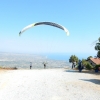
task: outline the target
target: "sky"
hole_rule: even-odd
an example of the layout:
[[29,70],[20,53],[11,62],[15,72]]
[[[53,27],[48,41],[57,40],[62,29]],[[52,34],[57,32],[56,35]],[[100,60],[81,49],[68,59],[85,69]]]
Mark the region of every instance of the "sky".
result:
[[[7,52],[28,53],[63,53],[75,55],[81,55],[94,56],[98,53],[94,49],[95,44],[91,46],[92,43],[99,38],[100,34],[100,0],[1,0],[0,3],[0,52]],[[40,21],[45,21],[54,22],[64,26],[65,27],[69,30],[70,35],[68,37],[66,34],[63,30],[50,26],[46,25],[35,26],[35,27],[30,29],[26,31],[20,36],[19,37],[19,32],[26,26],[33,23],[38,22],[42,22]]]

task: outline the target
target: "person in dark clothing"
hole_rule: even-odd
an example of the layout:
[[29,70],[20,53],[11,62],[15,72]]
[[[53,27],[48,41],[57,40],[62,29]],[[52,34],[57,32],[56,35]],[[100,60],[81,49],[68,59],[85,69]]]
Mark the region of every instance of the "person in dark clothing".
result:
[[72,69],[75,68],[76,64],[75,60],[73,63],[72,61]]
[[82,64],[80,63],[82,63],[80,59],[79,61],[78,68],[80,73],[82,70]]
[[46,64],[48,63],[44,62],[43,61],[44,69],[46,68]]
[[72,62],[72,70],[74,66],[74,62]]
[[76,65],[76,61],[74,61],[74,69]]
[[30,70],[32,67],[32,62],[30,62]]
[[44,70],[46,68],[46,64],[44,64]]

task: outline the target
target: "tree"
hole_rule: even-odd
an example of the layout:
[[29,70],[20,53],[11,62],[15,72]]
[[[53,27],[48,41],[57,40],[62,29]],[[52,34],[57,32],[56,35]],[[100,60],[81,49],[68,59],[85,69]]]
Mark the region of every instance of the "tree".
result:
[[97,51],[97,57],[99,57],[100,59],[100,38],[99,36],[98,41],[95,46],[95,50]]
[[94,58],[91,56],[90,56],[86,59],[89,60],[90,58]]
[[[90,70],[94,67],[90,64],[91,63],[86,60],[86,59],[82,59],[82,64],[86,69]],[[91,58],[93,56],[89,56],[87,59]]]
[[74,55],[71,55],[70,59],[69,60],[70,64],[71,63],[75,62],[78,63],[78,57]]

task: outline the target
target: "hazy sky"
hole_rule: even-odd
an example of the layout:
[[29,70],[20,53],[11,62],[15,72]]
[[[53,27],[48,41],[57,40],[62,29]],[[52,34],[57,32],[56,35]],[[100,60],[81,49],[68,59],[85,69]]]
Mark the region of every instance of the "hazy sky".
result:
[[[85,54],[96,55],[96,51],[94,49],[94,44],[92,47],[91,44],[96,40],[97,40],[100,35],[100,0],[1,0],[0,3],[0,51],[5,52],[25,52],[29,53],[42,52],[51,52],[66,53],[77,54],[79,53],[84,55]],[[26,31],[19,37],[19,31],[26,26],[35,22],[39,22],[42,21],[49,21],[54,22],[60,24],[64,26],[69,30],[70,34],[68,37],[65,32],[63,30],[50,26],[43,25],[32,28]]]

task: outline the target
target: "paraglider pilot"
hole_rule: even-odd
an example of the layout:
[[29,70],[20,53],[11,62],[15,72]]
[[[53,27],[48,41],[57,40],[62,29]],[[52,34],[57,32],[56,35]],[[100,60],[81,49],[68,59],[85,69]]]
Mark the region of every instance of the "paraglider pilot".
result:
[[43,62],[44,68],[45,70],[46,66],[47,63]]
[[44,64],[44,70],[46,68],[46,64]]
[[30,62],[30,70],[32,67],[32,62]]
[[82,70],[82,63],[80,59],[78,65],[79,72],[83,71]]

